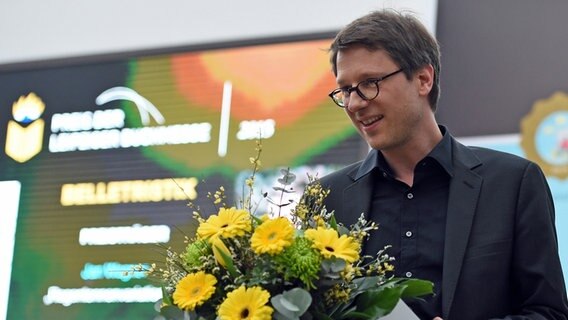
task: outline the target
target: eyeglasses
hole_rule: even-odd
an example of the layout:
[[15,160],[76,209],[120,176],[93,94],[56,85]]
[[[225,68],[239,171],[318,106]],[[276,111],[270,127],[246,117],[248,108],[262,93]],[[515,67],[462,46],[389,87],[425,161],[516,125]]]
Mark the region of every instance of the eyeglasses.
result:
[[329,96],[339,107],[344,108],[346,107],[349,101],[350,96],[353,91],[356,91],[359,96],[364,100],[369,101],[374,99],[378,96],[379,92],[379,82],[384,80],[404,70],[402,68],[379,78],[372,78],[364,80],[360,82],[354,87],[350,87],[338,88],[329,93]]

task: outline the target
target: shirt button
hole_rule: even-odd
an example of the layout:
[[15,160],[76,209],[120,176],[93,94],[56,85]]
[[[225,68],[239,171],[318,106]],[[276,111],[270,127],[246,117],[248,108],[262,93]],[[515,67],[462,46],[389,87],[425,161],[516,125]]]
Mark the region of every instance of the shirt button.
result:
[[406,272],[405,275],[407,278],[411,278],[412,276],[412,272]]
[[414,197],[412,193],[408,193],[407,196],[408,199],[413,199],[413,197]]
[[385,177],[387,177],[387,173],[386,172],[382,172],[383,177],[387,178]]
[[411,237],[413,233],[410,231],[408,231],[405,233],[406,237],[410,238]]

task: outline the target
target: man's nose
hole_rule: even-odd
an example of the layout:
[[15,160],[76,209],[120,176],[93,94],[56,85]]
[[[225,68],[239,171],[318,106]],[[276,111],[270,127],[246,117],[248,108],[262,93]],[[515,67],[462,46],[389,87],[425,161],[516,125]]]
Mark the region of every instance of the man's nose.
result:
[[351,91],[349,98],[347,102],[346,109],[350,112],[356,112],[360,110],[361,109],[366,107],[368,103],[369,102],[361,98],[357,92],[353,91],[352,93]]

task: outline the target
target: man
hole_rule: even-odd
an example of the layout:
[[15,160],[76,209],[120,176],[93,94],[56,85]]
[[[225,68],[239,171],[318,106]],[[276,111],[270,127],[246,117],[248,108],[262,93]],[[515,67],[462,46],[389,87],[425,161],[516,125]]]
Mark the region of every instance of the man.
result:
[[439,48],[437,42],[415,18],[392,11],[372,12],[354,21],[338,33],[330,48],[332,68],[339,88],[329,93],[335,103],[344,109],[356,128],[372,149],[364,161],[354,164],[321,179],[322,184],[332,189],[327,201],[327,210],[335,210],[337,220],[347,225],[353,224],[361,213],[379,224],[379,230],[374,233],[365,246],[364,253],[374,255],[386,245],[393,245],[388,251],[395,259],[395,276],[428,279],[435,284],[435,295],[423,301],[406,301],[421,319],[568,319],[568,310],[565,287],[559,259],[554,222],[554,209],[546,179],[537,165],[519,157],[482,148],[466,147],[456,141],[445,127],[437,125],[434,114],[439,96]]

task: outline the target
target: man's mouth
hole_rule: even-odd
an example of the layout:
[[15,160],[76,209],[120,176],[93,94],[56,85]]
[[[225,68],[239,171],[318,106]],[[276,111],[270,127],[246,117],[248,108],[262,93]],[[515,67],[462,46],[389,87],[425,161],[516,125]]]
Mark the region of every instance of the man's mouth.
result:
[[376,117],[367,118],[369,119],[360,120],[360,124],[361,123],[365,126],[369,126],[377,122],[383,118],[383,116],[374,116]]

